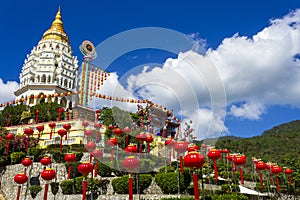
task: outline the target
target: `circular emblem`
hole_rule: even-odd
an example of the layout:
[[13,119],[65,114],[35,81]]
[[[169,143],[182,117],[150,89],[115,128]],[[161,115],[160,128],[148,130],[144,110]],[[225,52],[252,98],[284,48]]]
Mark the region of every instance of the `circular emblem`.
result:
[[97,56],[94,45],[90,41],[86,40],[80,45],[80,47],[79,48],[81,52],[84,56],[87,56],[93,58],[94,60]]

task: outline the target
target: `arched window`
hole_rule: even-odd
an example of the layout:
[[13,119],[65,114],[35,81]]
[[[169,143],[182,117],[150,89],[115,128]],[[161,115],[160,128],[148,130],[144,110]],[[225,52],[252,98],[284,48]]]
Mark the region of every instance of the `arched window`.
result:
[[67,101],[65,97],[63,97],[60,102],[60,105],[65,108],[67,103]]
[[69,88],[72,88],[72,82],[70,80],[69,84]]
[[47,75],[43,74],[41,80],[42,83],[46,83],[46,76]]
[[49,74],[47,81],[47,83],[50,83],[51,81],[51,76]]
[[41,82],[40,81],[40,76],[38,74],[37,79],[37,83]]
[[67,87],[68,87],[68,82],[66,78],[64,81],[64,86]]
[[29,97],[29,104],[33,104],[34,102],[34,95],[32,93]]
[[57,103],[58,103],[58,97],[55,97],[54,102]]

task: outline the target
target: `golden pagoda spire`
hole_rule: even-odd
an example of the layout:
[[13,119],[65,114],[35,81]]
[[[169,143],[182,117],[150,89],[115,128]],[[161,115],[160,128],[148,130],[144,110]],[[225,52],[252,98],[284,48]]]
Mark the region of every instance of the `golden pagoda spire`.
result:
[[42,40],[52,39],[57,40],[63,41],[69,43],[69,39],[67,35],[64,30],[64,26],[62,20],[61,12],[59,7],[54,20],[52,23],[51,27],[43,34],[43,36]]

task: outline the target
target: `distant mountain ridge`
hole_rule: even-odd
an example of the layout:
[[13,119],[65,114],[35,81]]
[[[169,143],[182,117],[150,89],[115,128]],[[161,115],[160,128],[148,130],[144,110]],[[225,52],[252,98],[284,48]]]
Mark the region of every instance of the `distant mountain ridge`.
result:
[[227,148],[232,152],[238,152],[243,153],[249,157],[253,157],[260,158],[266,161],[270,161],[284,164],[288,164],[292,160],[300,160],[300,120],[297,120],[275,126],[269,130],[265,130],[260,136],[256,136],[249,138],[242,138],[231,136],[219,137],[215,145],[219,149],[223,149]]

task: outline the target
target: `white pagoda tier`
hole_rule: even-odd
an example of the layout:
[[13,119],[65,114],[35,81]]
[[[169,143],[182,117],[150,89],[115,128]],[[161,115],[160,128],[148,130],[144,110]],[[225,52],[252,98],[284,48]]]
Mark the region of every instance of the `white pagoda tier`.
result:
[[75,104],[71,96],[62,97],[58,96],[54,98],[28,98],[33,95],[38,96],[44,95],[48,96],[57,93],[62,93],[71,92],[72,90],[76,90],[78,81],[78,74],[79,67],[77,57],[72,56],[72,49],[69,42],[69,38],[64,29],[60,9],[59,9],[51,26],[43,35],[37,46],[35,46],[25,60],[19,77],[20,79],[20,87],[15,93],[17,99],[28,97],[26,101],[22,102],[26,105],[32,106],[37,104],[41,101],[50,102],[56,102],[67,108]]

